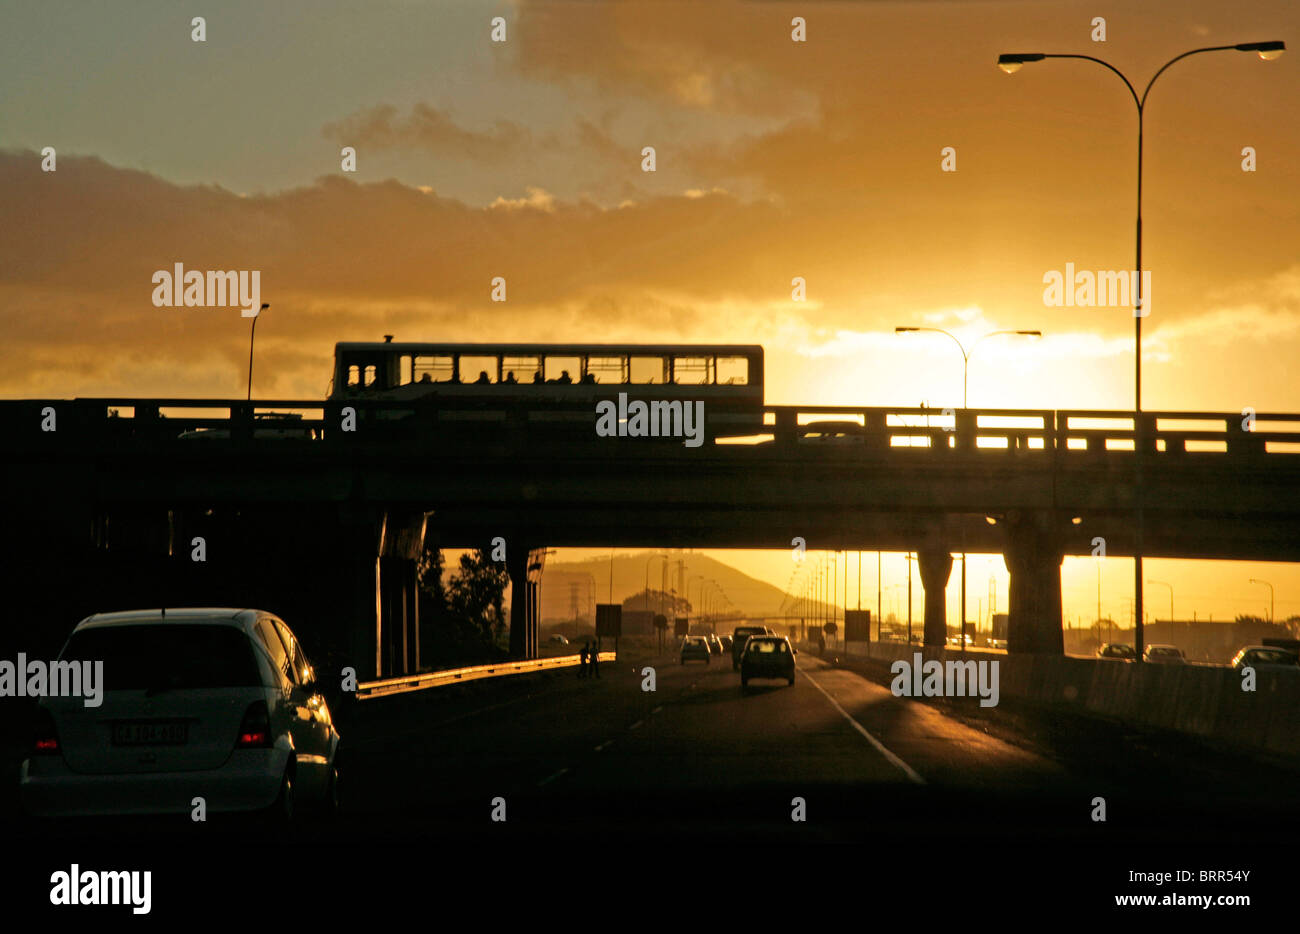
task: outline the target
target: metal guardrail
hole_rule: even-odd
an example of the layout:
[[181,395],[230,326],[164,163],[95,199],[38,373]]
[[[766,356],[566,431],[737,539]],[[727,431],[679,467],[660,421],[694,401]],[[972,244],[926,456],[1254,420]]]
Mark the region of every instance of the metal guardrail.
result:
[[[90,437],[185,444],[198,437],[242,443],[282,443],[289,440],[347,443],[361,435],[338,430],[344,407],[353,410],[359,426],[390,427],[416,415],[423,431],[464,430],[467,422],[499,421],[517,427],[548,425],[543,416],[591,415],[589,408],[558,404],[514,411],[509,404],[489,408],[450,400],[255,400],[148,398],[81,398],[65,400],[0,400],[0,426],[7,441],[40,433],[46,408],[58,413],[59,431],[44,438]],[[969,409],[954,408],[774,405],[759,406],[752,430],[737,430],[736,435],[768,436],[792,442],[817,421],[837,422],[845,440],[876,449],[928,448],[972,451],[1132,453],[1135,434],[1134,412],[1119,410]],[[1225,453],[1251,455],[1300,453],[1300,413],[1262,412],[1180,412],[1148,410],[1141,414],[1146,447],[1152,454]]]
[[[416,675],[408,675],[360,683],[357,688],[357,699],[362,700],[485,679],[539,671],[574,667],[580,664],[580,655],[572,655],[513,662],[505,662],[447,670]],[[611,662],[617,660],[615,652],[600,652],[598,658],[602,662]]]

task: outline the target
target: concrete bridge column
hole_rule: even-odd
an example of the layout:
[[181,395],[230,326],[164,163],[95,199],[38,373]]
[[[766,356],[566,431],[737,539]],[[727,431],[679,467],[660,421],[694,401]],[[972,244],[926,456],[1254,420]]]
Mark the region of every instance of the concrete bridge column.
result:
[[1008,620],[1008,651],[1014,653],[1063,654],[1062,607],[1060,567],[1063,556],[1048,513],[1007,517],[1004,523],[1007,539],[1004,551],[1004,561],[1010,574]]
[[918,552],[918,565],[924,591],[924,644],[928,646],[943,646],[946,642],[946,589],[953,562],[951,554],[945,550],[925,549]]
[[418,599],[417,592],[418,562],[423,552],[426,518],[424,511],[395,510],[385,512],[380,541],[379,581],[381,614],[379,635],[382,676],[407,674],[415,671],[418,665]]
[[521,659],[537,658],[539,654],[540,584],[546,548],[525,543],[512,545],[507,556],[507,568],[511,585],[510,630],[510,652],[513,657]]
[[534,657],[529,631],[528,569],[530,561],[531,550],[527,545],[523,545],[516,541],[511,541],[506,563],[511,585],[510,628],[510,654],[512,658],[523,659]]

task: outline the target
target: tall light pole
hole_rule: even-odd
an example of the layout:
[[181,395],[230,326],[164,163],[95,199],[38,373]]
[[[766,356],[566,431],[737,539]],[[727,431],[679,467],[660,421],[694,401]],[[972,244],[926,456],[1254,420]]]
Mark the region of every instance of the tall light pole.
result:
[[1268,586],[1270,593],[1270,610],[1269,621],[1271,625],[1274,621],[1274,587],[1272,583],[1266,581],[1255,579],[1250,579],[1248,583]]
[[251,391],[253,367],[253,354],[254,348],[255,330],[257,322],[260,318],[262,312],[268,310],[270,306],[269,303],[262,303],[257,314],[253,316],[250,331],[250,348],[248,374],[247,400],[251,402]]
[[[969,352],[956,336],[941,328],[900,326],[895,328],[895,333],[935,332],[945,335],[956,343],[963,357],[963,410],[968,408],[967,394],[968,378],[968,367],[970,354],[980,342],[990,337],[1001,335],[1014,335],[1034,337],[1042,337],[1041,331],[1036,329],[1012,330],[999,330],[985,334],[973,342]],[[960,652],[965,653],[966,631],[966,582],[967,556],[963,546],[961,558],[960,603]],[[963,540],[965,535],[963,524]]]
[[1142,205],[1144,117],[1146,100],[1155,81],[1174,63],[1196,54],[1231,50],[1257,53],[1262,61],[1276,60],[1286,49],[1283,41],[1267,41],[1193,49],[1177,56],[1165,63],[1150,80],[1141,96],[1125,75],[1112,65],[1096,57],[1076,54],[1012,53],[999,55],[998,67],[1008,74],[1014,74],[1026,64],[1050,58],[1087,60],[1101,65],[1118,76],[1130,92],[1138,112],[1137,167],[1136,263],[1134,320],[1135,324],[1135,362],[1134,409],[1135,543],[1134,591],[1135,647],[1138,662],[1142,661],[1144,636],[1143,623],[1143,563],[1144,511],[1142,481],[1142,464],[1144,449],[1141,395],[1141,322],[1147,311],[1142,304]]
[[1147,579],[1148,584],[1164,586],[1169,589],[1170,597],[1170,619],[1171,625],[1174,620],[1174,594],[1172,584],[1162,581]]

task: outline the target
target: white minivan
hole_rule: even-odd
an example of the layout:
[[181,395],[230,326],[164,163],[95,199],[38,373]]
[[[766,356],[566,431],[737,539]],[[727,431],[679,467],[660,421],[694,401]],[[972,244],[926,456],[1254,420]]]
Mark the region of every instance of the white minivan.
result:
[[340,740],[313,671],[292,631],[275,615],[255,609],[171,608],[97,614],[78,623],[59,656],[61,661],[103,662],[102,705],[87,706],[83,697],[46,697],[40,702],[29,757],[22,763],[20,783],[24,807],[37,816],[87,816],[190,813],[200,796],[208,813],[262,811],[275,823],[290,823],[298,803],[313,803],[332,813],[338,802],[337,748]]

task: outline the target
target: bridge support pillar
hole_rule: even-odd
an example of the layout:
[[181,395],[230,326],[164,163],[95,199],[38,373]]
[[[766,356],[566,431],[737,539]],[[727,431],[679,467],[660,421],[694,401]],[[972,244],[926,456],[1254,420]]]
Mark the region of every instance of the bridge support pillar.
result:
[[514,544],[508,553],[507,568],[511,585],[510,630],[510,655],[519,659],[537,658],[539,653],[540,584],[546,549],[525,544]]
[[1064,654],[1060,568],[1063,556],[1050,514],[1010,515],[1004,523],[1007,537],[1003,558],[1010,575],[1008,619],[1008,652],[1015,653]]
[[918,565],[924,591],[924,644],[928,646],[943,646],[946,642],[946,589],[953,562],[951,554],[945,550],[925,549],[918,552]]

